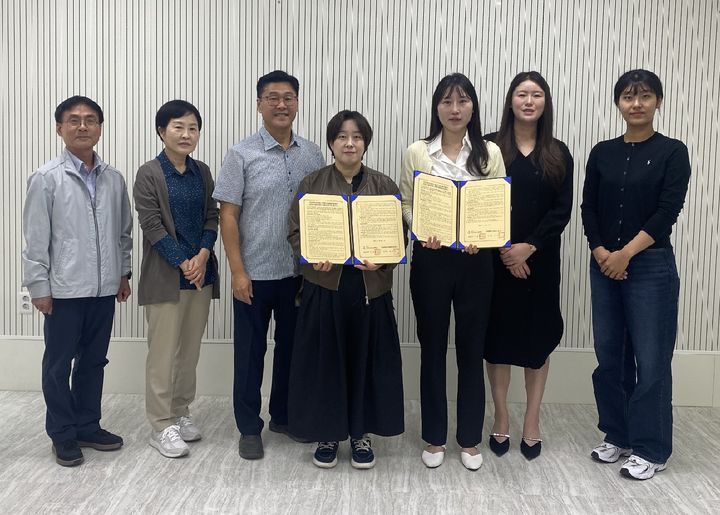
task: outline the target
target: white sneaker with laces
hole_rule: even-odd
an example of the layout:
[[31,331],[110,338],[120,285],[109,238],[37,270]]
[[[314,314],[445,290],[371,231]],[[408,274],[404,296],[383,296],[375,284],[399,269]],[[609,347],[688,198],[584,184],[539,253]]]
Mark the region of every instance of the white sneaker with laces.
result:
[[666,469],[667,465],[666,463],[659,464],[650,462],[635,455],[631,455],[623,464],[620,470],[621,475],[629,478],[641,480],[649,479],[653,477],[655,473]]
[[160,452],[163,456],[171,458],[177,458],[189,454],[189,447],[183,440],[179,432],[179,426],[175,425],[170,425],[162,431],[152,432],[150,437],[149,444]]
[[607,442],[603,442],[592,450],[591,457],[596,461],[604,463],[614,463],[618,461],[620,457],[629,457],[632,453],[632,449],[619,447],[613,444]]
[[200,440],[202,437],[200,430],[197,427],[192,420],[190,416],[182,416],[177,419],[177,424],[179,428],[179,432],[182,439],[186,442],[190,442]]

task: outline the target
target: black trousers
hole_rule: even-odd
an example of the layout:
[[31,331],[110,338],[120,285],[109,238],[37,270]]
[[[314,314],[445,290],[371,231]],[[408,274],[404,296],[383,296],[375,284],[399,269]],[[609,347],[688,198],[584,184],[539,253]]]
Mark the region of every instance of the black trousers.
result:
[[53,299],[53,314],[45,316],[44,325],[45,350],[42,361],[42,387],[47,409],[46,416],[46,430],[53,442],[59,443],[69,439],[77,439],[78,435],[89,434],[100,429],[101,401],[105,365],[109,362],[106,358],[113,323],[115,296],[93,298]]
[[444,247],[437,250],[426,249],[415,241],[411,266],[410,285],[416,318],[418,336],[421,348],[421,380],[422,438],[431,445],[445,445],[447,437],[446,359],[451,305],[455,315],[455,342],[458,372],[456,441],[462,447],[472,447],[481,442],[484,417],[485,397],[483,362],[485,334],[488,322],[493,280],[492,257],[490,249],[482,249],[475,256]]
[[264,358],[267,348],[267,334],[271,316],[274,312],[275,321],[273,371],[269,410],[271,419],[278,424],[288,425],[288,385],[297,311],[295,301],[301,282],[301,277],[291,277],[278,280],[264,280],[252,281],[253,297],[250,305],[233,298],[234,318],[234,372],[233,401],[235,420],[240,433],[248,435],[259,435],[265,424],[260,417],[261,403],[261,387],[264,369]]

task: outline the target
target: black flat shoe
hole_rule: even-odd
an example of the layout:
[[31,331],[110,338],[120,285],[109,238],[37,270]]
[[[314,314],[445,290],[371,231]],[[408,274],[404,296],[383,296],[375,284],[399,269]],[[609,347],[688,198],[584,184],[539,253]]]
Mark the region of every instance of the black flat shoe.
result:
[[[497,433],[490,433],[488,441],[489,447],[493,453],[499,457],[503,455],[508,452],[510,445],[510,435]],[[502,437],[507,438],[502,442],[500,442],[496,439]]]
[[[523,436],[521,442],[520,449],[523,456],[528,460],[532,460],[538,457],[541,453],[541,446],[542,440],[538,438],[532,438]],[[525,441],[538,442],[531,446],[527,444]]]

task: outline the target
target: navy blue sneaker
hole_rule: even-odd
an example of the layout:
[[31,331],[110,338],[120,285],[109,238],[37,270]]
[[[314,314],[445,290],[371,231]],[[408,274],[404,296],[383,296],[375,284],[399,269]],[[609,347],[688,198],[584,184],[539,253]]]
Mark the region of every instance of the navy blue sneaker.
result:
[[122,438],[103,429],[98,429],[97,431],[90,433],[79,433],[77,439],[77,443],[79,447],[89,447],[101,451],[110,451],[119,449],[124,443]]
[[338,442],[319,442],[313,457],[313,463],[320,468],[332,468],[336,466],[337,462],[337,454],[339,445]]
[[53,442],[52,450],[56,457],[56,462],[60,465],[70,467],[79,465],[84,462],[84,457],[80,448],[76,440],[72,439],[61,442]]
[[351,451],[352,451],[351,464],[355,469],[369,469],[375,466],[375,459],[371,444],[370,437],[364,436],[360,439],[350,439]]

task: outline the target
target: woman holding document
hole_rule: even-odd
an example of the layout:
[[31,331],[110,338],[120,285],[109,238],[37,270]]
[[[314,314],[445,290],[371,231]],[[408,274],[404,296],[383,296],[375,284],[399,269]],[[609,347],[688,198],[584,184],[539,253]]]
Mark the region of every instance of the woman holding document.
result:
[[[481,442],[485,401],[483,370],[483,353],[493,279],[491,251],[470,245],[461,250],[445,246],[453,243],[431,235],[424,241],[414,241],[410,285],[417,322],[417,331],[421,349],[421,385],[422,437],[428,444],[422,454],[422,462],[431,469],[443,463],[447,435],[446,360],[451,305],[455,314],[455,341],[458,368],[457,427],[456,439],[461,449],[461,459],[464,466],[475,471],[482,465],[482,456],[476,446]],[[494,144],[483,140],[480,124],[478,99],[471,81],[462,74],[454,73],[443,78],[437,86],[432,99],[431,123],[429,136],[410,145],[403,158],[401,186],[404,219],[412,227],[415,172],[461,181],[505,177],[505,170],[500,149]]]
[[548,84],[539,73],[533,71],[519,73],[511,82],[506,96],[499,132],[485,136],[500,146],[512,184],[511,248],[502,248],[495,256],[495,276],[490,321],[486,338],[485,357],[495,409],[495,420],[489,439],[490,449],[499,457],[507,452],[510,444],[507,398],[511,375],[511,365],[524,367],[527,402],[520,448],[523,455],[530,460],[540,455],[541,445],[539,422],[541,404],[549,367],[548,357],[558,344],[563,334],[563,321],[560,309],[560,257],[561,235],[571,216],[573,192],[572,181],[573,160],[565,144],[553,138],[553,104]]
[[[368,432],[388,437],[404,432],[402,369],[399,340],[391,293],[394,264],[375,264],[366,259],[359,264],[333,264],[328,261],[303,263],[301,235],[308,234],[301,216],[301,201],[296,198],[291,209],[289,241],[302,263],[303,285],[290,374],[289,423],[292,434],[319,442],[312,462],[323,469],[336,466],[339,443],[350,437],[351,464],[354,468],[365,469],[374,467],[375,459]],[[358,112],[343,110],[330,120],[327,127],[327,142],[335,160],[333,164],[312,173],[301,182],[298,197],[322,194],[335,199],[398,194],[398,187],[389,177],[363,165],[362,160],[372,138],[372,130],[367,120]],[[404,255],[405,239],[398,200],[391,197],[397,204],[397,250]]]

